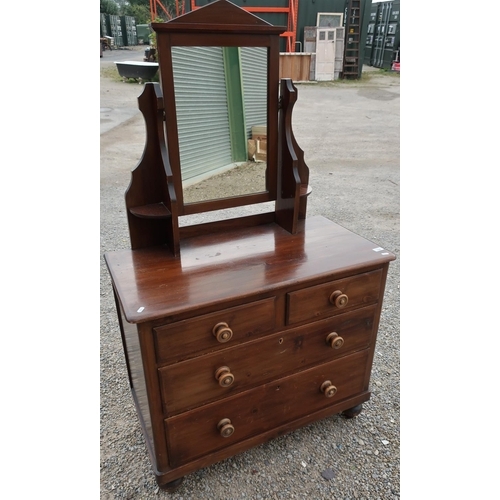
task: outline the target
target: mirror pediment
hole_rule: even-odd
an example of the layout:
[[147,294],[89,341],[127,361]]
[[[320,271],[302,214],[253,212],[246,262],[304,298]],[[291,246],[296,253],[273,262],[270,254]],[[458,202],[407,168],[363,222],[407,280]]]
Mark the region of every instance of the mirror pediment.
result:
[[244,33],[248,31],[255,32],[261,30],[280,33],[284,31],[283,27],[277,27],[270,24],[251,13],[244,10],[232,3],[226,0],[219,0],[196,9],[190,12],[175,18],[167,23],[153,23],[153,29],[166,29],[169,31],[190,31],[203,32],[204,27],[210,32],[225,31],[234,32],[236,27],[240,33]]

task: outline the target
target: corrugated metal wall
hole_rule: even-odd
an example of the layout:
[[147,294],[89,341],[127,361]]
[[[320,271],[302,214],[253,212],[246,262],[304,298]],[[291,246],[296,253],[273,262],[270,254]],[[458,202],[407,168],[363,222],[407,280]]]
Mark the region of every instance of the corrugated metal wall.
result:
[[395,58],[400,45],[400,0],[372,3],[365,45],[365,52],[364,63],[368,65],[385,69],[391,69],[392,63]]
[[[343,13],[343,22],[345,24],[347,0],[315,0],[314,2],[306,1],[299,2],[299,8],[297,28],[297,41],[300,41],[304,48],[304,28],[317,25],[317,13]],[[367,4],[366,0],[362,0],[360,5]],[[297,46],[296,50],[299,50]]]
[[[222,47],[173,47],[172,55],[180,155],[182,176],[183,181],[201,177],[232,164],[234,160],[231,148],[231,131],[228,104],[226,74]],[[245,125],[246,139],[251,138],[252,126],[267,125],[267,48],[259,47],[241,47],[240,52],[244,116],[239,117]]]
[[172,54],[181,168],[183,181],[203,175],[210,171],[230,164],[232,160],[226,86],[222,47],[173,47]]
[[247,139],[252,136],[251,126],[267,125],[267,48],[261,47],[241,47],[241,59],[243,86],[243,93],[245,112],[245,129],[247,133]]

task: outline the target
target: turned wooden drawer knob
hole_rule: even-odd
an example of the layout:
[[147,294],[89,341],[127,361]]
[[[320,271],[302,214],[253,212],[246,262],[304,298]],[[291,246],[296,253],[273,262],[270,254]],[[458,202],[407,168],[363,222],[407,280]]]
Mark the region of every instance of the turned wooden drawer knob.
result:
[[227,342],[231,339],[233,335],[233,331],[229,328],[228,324],[224,322],[220,322],[213,327],[213,334],[217,339],[218,342],[223,343]]
[[343,346],[344,342],[344,339],[337,334],[336,332],[332,332],[327,336],[326,341],[328,345],[329,345],[334,349],[338,349]]
[[227,366],[223,366],[218,369],[217,369],[215,373],[215,377],[221,387],[229,387],[233,383],[235,378],[233,374],[231,373],[229,368]]
[[339,308],[342,308],[346,306],[348,302],[348,297],[347,295],[342,293],[340,290],[336,290],[330,295],[329,299],[330,303],[334,305]]
[[331,383],[332,382],[328,380],[324,382],[323,383],[320,388],[321,392],[323,392],[326,397],[332,397],[336,394],[337,390],[337,388]]
[[217,427],[219,431],[221,436],[226,438],[230,436],[234,433],[234,429],[235,430],[233,425],[231,425],[231,420],[227,418],[223,418],[218,424]]

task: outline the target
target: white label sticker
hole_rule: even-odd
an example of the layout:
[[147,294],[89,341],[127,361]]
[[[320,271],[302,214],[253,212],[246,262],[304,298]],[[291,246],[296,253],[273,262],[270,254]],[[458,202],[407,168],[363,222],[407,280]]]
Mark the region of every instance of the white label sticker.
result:
[[143,311],[145,308],[144,307],[140,307],[137,311],[139,313],[143,312]]

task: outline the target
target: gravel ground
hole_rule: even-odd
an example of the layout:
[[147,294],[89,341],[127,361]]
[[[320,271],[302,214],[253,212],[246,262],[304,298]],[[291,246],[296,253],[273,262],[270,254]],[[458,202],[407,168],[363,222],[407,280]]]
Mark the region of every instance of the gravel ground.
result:
[[[397,499],[400,494],[399,424],[400,420],[399,311],[399,75],[379,73],[377,69],[367,81],[329,84],[299,84],[293,120],[294,132],[309,167],[312,190],[308,203],[308,216],[321,214],[395,253],[397,258],[390,266],[371,380],[372,395],[359,417],[348,420],[335,415],[187,476],[181,488],[171,495],[157,487],[129,388],[110,280],[102,258],[101,267],[101,499],[245,499]],[[124,200],[124,193],[130,180],[130,172],[141,157],[144,145],[144,127],[142,114],[131,112],[128,118],[113,127],[107,115],[135,109],[141,86],[101,77],[101,128],[101,164],[101,253],[129,247]],[[105,52],[100,66],[109,65],[114,55]]]

